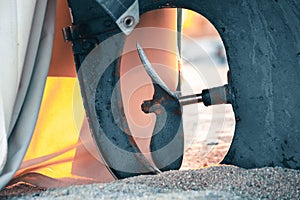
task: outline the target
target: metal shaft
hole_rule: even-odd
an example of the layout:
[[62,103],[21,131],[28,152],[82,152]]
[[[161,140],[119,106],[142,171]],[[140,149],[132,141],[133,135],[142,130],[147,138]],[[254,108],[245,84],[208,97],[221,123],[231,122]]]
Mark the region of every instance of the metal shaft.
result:
[[232,102],[233,96],[229,85],[227,83],[226,85],[202,90],[202,93],[200,94],[196,94],[179,97],[178,98],[181,106],[193,104],[198,103],[202,103],[206,106],[216,105],[223,104],[228,104]]
[[203,102],[202,96],[202,92],[201,94],[196,94],[190,95],[179,97],[179,101],[181,106],[189,105]]

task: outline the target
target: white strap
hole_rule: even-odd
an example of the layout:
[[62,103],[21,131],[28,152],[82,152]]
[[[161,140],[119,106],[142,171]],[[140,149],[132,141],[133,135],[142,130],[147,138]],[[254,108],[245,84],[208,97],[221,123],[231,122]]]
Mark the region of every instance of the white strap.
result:
[[7,154],[7,136],[5,128],[4,110],[3,106],[2,97],[0,93],[0,174],[1,174],[3,169],[6,162]]

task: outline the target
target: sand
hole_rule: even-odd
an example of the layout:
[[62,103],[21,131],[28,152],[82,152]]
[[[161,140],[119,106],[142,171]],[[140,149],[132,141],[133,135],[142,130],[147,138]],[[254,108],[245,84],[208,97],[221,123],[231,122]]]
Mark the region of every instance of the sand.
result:
[[[0,195],[2,199],[90,199],[300,199],[300,171],[280,168],[271,168],[251,169],[247,170],[232,166],[216,166],[201,169],[166,172],[158,175],[146,176],[139,176],[104,184],[95,184],[78,186],[74,186],[58,189],[49,189],[45,191],[41,191],[37,190],[27,191],[27,195],[23,196],[3,196],[3,191]],[[8,190],[5,194],[9,194]]]

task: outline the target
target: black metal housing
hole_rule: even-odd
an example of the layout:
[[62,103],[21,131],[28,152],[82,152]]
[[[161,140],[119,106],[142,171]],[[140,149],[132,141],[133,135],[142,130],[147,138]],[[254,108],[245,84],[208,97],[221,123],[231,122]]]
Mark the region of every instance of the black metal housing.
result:
[[[300,142],[300,51],[300,4],[299,0],[288,0],[284,1],[270,0],[265,1],[257,0],[229,0],[225,1],[211,0],[139,0],[140,14],[156,9],[170,7],[185,8],[193,10],[203,15],[212,22],[222,37],[227,53],[227,57],[230,68],[230,84],[235,96],[233,106],[237,122],[234,138],[229,151],[222,163],[231,164],[246,168],[253,168],[269,166],[277,166],[296,169],[300,169],[300,152],[299,148]],[[94,0],[68,0],[72,11],[74,27],[78,27],[78,32],[73,40],[73,48],[76,65],[78,69],[88,53],[98,44],[109,37],[120,32],[116,25],[100,6]],[[121,173],[119,178],[127,177]],[[104,123],[113,123],[109,121]]]

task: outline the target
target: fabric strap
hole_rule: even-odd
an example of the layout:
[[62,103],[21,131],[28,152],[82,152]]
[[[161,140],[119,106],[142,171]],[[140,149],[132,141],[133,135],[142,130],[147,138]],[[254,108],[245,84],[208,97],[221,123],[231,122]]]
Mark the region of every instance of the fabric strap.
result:
[[[12,44],[16,44],[17,50],[16,56],[6,58],[11,65],[1,65],[1,72],[6,71],[7,82],[1,82],[0,88],[2,92],[5,89],[10,92],[15,92],[15,96],[9,105],[5,107],[11,110],[10,115],[4,114],[7,133],[7,159],[0,177],[0,188],[3,188],[11,179],[20,166],[29,144],[33,133],[38,115],[48,70],[50,63],[54,33],[56,4],[56,0],[46,1],[30,1],[30,7],[35,9],[22,10],[27,6],[23,1],[7,0],[1,2],[1,9],[0,13],[3,14],[4,5],[10,5],[11,13],[15,12],[18,17],[13,19],[8,17],[11,21],[11,27],[16,29],[16,36],[12,38]],[[18,30],[17,24],[25,19],[29,20],[32,19],[29,26]],[[11,66],[14,70],[19,64],[11,61],[16,58],[21,66],[15,73],[9,76]],[[21,45],[15,41],[22,40],[24,43],[28,37],[28,41]],[[7,97],[8,93],[2,93],[1,98]],[[23,34],[26,30],[30,31],[27,37]],[[15,80],[14,84],[10,84],[10,79]],[[7,49],[12,46],[5,43]],[[6,25],[0,22],[0,26]],[[5,38],[1,38],[1,43]],[[11,5],[12,1],[16,4]],[[1,15],[1,18],[7,19]]]

